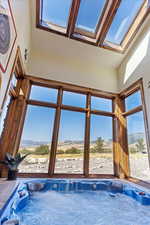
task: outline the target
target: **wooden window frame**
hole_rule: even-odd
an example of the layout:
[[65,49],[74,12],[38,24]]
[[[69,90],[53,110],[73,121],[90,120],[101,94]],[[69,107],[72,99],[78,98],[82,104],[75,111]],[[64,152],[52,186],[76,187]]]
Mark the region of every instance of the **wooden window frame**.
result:
[[[55,177],[64,178],[62,177],[71,178],[112,178],[116,177],[129,179],[138,180],[130,177],[129,164],[129,158],[127,140],[126,120],[126,116],[139,111],[143,109],[148,149],[150,149],[150,141],[146,108],[143,87],[143,83],[142,78],[123,91],[119,95],[111,92],[106,92],[95,89],[80,86],[67,83],[50,80],[45,79],[31,76],[24,75],[23,70],[20,70],[21,62],[22,61],[18,60],[19,55],[17,54],[12,73],[16,70],[21,72],[17,74],[20,74],[20,78],[18,82],[22,90],[23,94],[16,97],[13,105],[9,106],[9,111],[7,116],[6,127],[4,130],[3,138],[0,141],[0,145],[3,149],[0,155],[2,159],[6,151],[15,154],[19,147],[24,124],[27,107],[28,103],[30,105],[44,106],[56,109],[54,130],[53,131],[53,139],[51,154],[53,155],[50,158],[51,161],[48,173],[19,173],[19,177]],[[58,138],[59,127],[60,123],[60,114],[62,109],[85,113],[85,128],[84,151],[84,157],[83,174],[54,174],[54,169],[55,163]],[[113,137],[113,151],[114,171],[114,175],[108,174],[89,174],[89,164],[90,142],[90,120],[92,114],[105,116],[112,117]],[[59,89],[59,100],[57,103],[53,103],[45,102],[29,99],[32,84],[33,85],[38,85],[44,87]],[[86,107],[84,108],[66,105],[62,105],[62,91],[67,91],[75,93],[85,94],[87,96],[86,101]],[[108,99],[112,99],[112,112],[109,112],[97,110],[91,110],[91,96],[94,96]],[[124,98],[141,89],[142,103],[142,108],[139,106],[132,110],[125,112],[124,103]],[[15,118],[12,121],[12,115]],[[8,123],[11,121],[11,124]]]
[[[148,154],[149,167],[150,165],[150,136],[148,122],[146,106],[144,93],[143,80],[142,78],[140,79],[126,89],[120,93],[120,98],[121,98],[124,105],[125,105],[125,99],[129,96],[130,96],[138,91],[140,91],[141,97],[141,105],[138,106],[133,108],[133,109],[127,111],[126,112],[124,107],[124,112],[122,112],[122,116],[123,116],[126,122],[126,137],[127,135],[127,116],[129,116],[139,112],[143,112],[144,125],[145,129],[146,142]],[[127,141],[127,147],[126,145],[127,151],[127,156],[128,170],[128,174],[127,178],[130,180],[133,180],[137,182],[143,182],[148,183],[146,182],[141,180],[133,177],[131,177],[130,167],[129,158],[128,142],[128,138]]]
[[[14,152],[16,139],[17,139],[15,123],[14,124],[13,118],[15,121],[15,116],[17,116],[15,111],[17,108],[16,104],[19,98],[21,97],[20,92],[20,91],[22,87],[22,81],[24,78],[25,71],[24,70],[21,54],[20,48],[18,46],[16,53],[15,59],[12,68],[9,80],[7,86],[6,90],[2,104],[2,110],[3,110],[6,100],[6,99],[9,94],[11,98],[10,103],[8,106],[7,114],[5,119],[3,128],[0,139],[0,150],[1,148],[0,155],[0,160],[3,159],[5,152],[15,153]],[[16,80],[17,78],[17,83],[15,87],[11,86],[11,82],[12,78],[15,74]],[[5,176],[6,172],[6,169],[2,166],[0,166],[0,173],[2,177]],[[14,136],[10,133],[14,132],[15,134]],[[14,122],[17,122],[17,118],[16,121]]]
[[[51,149],[49,167],[48,173],[39,174],[31,173],[26,173],[28,174],[23,173],[19,173],[19,176],[23,177],[27,176],[34,177],[86,177],[114,177],[115,171],[114,169],[114,174],[107,175],[105,174],[89,174],[89,161],[90,133],[90,115],[93,114],[111,117],[113,118],[116,115],[112,112],[108,112],[97,110],[91,110],[90,106],[91,96],[102,97],[102,98],[111,99],[112,101],[112,106],[114,100],[116,96],[116,94],[107,92],[105,92],[94,89],[82,87],[75,85],[60,82],[47,80],[40,78],[29,76],[25,76],[25,77],[30,83],[30,89],[28,93],[28,97],[26,100],[26,105],[30,105],[43,106],[53,108],[57,109],[56,110],[55,115],[55,119],[53,131]],[[61,110],[66,110],[85,113],[85,126],[84,147],[84,151],[83,170],[83,174],[62,174],[54,173],[55,164],[57,147],[58,143],[58,135],[59,131],[60,123]],[[31,90],[31,85],[36,85],[44,87],[54,88],[58,89],[58,100],[56,104],[54,103],[43,102],[41,101],[29,99],[29,95]],[[62,99],[63,91],[68,91],[74,93],[84,94],[86,97],[86,107],[84,108],[68,105],[63,105],[62,103]],[[22,127],[23,129],[23,125],[22,123]],[[112,125],[113,127],[113,122]],[[114,153],[114,148],[113,151]]]
[[125,36],[121,43],[121,45],[117,45],[113,43],[109,42],[105,40],[107,34],[115,16],[120,4],[121,4],[121,0],[107,0],[106,5],[105,3],[104,9],[101,16],[100,17],[94,34],[90,32],[75,27],[81,1],[82,0],[72,0],[72,4],[70,10],[68,18],[68,21],[66,29],[58,25],[53,25],[54,29],[50,28],[46,26],[42,25],[41,18],[41,5],[43,0],[36,0],[36,27],[40,29],[44,30],[80,41],[86,43],[102,48],[110,50],[121,53],[124,53],[128,48],[134,38],[139,30],[141,26],[149,14],[150,13],[150,9],[148,1],[150,0],[145,0],[145,1],[141,7],[141,8],[137,14]]

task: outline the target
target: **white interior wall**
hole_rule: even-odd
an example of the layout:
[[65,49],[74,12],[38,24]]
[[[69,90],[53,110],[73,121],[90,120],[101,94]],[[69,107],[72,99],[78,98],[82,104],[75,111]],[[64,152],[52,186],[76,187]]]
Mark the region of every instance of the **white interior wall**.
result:
[[0,109],[1,107],[6,90],[7,86],[10,76],[16,53],[17,49],[17,46],[20,46],[21,51],[22,55],[23,61],[25,68],[27,67],[27,62],[24,61],[24,52],[26,48],[29,49],[30,49],[31,34],[31,25],[30,6],[30,0],[12,0],[10,1],[12,9],[12,10],[14,17],[15,22],[17,31],[17,38],[9,63],[7,70],[4,74],[0,71],[2,79],[2,86],[0,89]]
[[116,92],[117,90],[117,81],[116,70],[113,68],[105,67],[96,65],[93,63],[85,63],[85,61],[75,61],[73,57],[69,59],[58,55],[50,54],[46,55],[45,53],[34,51],[32,51],[31,55],[31,59],[29,63],[29,68],[28,72],[30,75],[37,76],[47,79],[48,79],[65,82],[74,84],[87,87],[98,89],[111,92]]

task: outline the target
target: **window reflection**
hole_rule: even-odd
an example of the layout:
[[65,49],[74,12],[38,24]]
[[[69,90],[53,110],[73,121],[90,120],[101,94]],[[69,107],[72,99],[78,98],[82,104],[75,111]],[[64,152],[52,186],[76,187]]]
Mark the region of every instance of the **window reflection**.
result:
[[81,29],[86,30],[90,32],[95,33],[96,28],[100,17],[104,8],[106,1],[106,0],[87,0],[81,0],[79,11],[76,24],[76,27]]
[[114,18],[111,26],[108,32],[106,37],[106,41],[108,41],[118,45],[120,45],[125,36],[134,20],[136,17],[141,7],[144,2],[144,0],[122,0],[120,5]]
[[62,110],[61,114],[61,118],[59,134],[59,140],[57,150],[55,168],[55,173],[59,173],[78,174],[83,174],[83,163],[84,143],[84,139],[85,119],[85,115],[84,113],[74,112]]
[[150,171],[148,157],[148,151],[146,143],[146,139],[144,123],[143,113],[142,111],[131,115],[127,117],[127,121],[128,141],[129,154],[130,166],[130,170],[131,176],[139,179],[146,180],[150,181]]

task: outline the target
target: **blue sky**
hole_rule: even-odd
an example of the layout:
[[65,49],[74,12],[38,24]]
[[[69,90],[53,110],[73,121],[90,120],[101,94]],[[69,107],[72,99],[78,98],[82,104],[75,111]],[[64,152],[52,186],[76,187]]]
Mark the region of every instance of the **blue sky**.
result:
[[81,4],[80,6],[78,15],[77,20],[76,26],[82,29],[82,28],[92,32],[94,32],[96,28],[96,26],[98,22],[104,7],[106,2],[106,0],[99,0],[101,1],[95,0],[81,0]]
[[49,21],[54,24],[57,24],[63,27],[66,27],[68,19],[69,11],[71,6],[72,0],[43,0],[43,21]]
[[[145,0],[122,0],[121,4],[118,10],[111,26],[107,35],[106,40],[118,44],[120,44],[125,35],[133,21],[142,4]],[[96,26],[98,22],[104,8],[106,1],[107,0],[81,0],[81,2],[77,19],[76,24],[76,26],[82,29],[84,29],[90,32],[95,32]],[[44,21],[48,21],[57,25],[64,27],[68,26],[67,25],[69,14],[70,9],[72,2],[72,0],[43,0],[43,16],[42,20]]]
[[[47,141],[51,140],[52,136],[55,114],[55,109],[44,107],[32,106],[28,106],[27,114],[25,122],[23,134],[22,139],[24,140],[43,141]],[[85,113],[74,112],[70,111],[62,110],[59,137],[59,141],[72,140],[84,140],[85,117]],[[96,140],[100,136],[105,140],[112,139],[112,118],[103,116],[91,115],[91,141]],[[57,90],[53,89],[45,88],[38,88],[40,87],[32,89],[34,90],[31,93],[31,98],[34,99],[51,102],[56,102],[57,96]],[[144,132],[143,113],[141,112],[128,117],[129,134],[140,132]],[[64,91],[63,104],[82,107],[85,107],[86,101],[85,95],[67,92]],[[111,100],[106,100],[101,98],[93,97],[92,100],[92,105],[93,109],[98,109],[102,110],[111,111]],[[136,106],[141,105],[140,95],[139,91],[126,99],[126,106],[129,110]]]
[[120,44],[125,35],[133,21],[142,4],[145,1],[143,0],[122,0],[122,2],[117,12],[112,24],[106,37],[106,40],[112,42],[116,44]]

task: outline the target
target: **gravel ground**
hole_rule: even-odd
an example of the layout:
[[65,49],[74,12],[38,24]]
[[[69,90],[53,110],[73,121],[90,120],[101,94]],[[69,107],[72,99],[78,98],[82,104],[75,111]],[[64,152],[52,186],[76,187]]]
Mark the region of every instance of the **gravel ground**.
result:
[[[130,157],[130,165],[131,175],[134,177],[148,181],[150,181],[150,173],[147,154],[143,154],[137,153],[139,154],[131,154]],[[76,157],[74,158],[57,158],[56,161],[55,173],[61,173],[78,174],[82,174],[83,172],[83,157]],[[111,155],[107,154],[104,155],[106,156],[96,157],[92,157],[91,156],[89,168],[90,166],[90,174],[113,174],[113,164]],[[20,166],[19,168],[19,172],[28,173],[47,173],[48,169],[48,164],[49,162],[47,158],[40,158],[38,159],[32,159],[27,162],[24,161]]]

